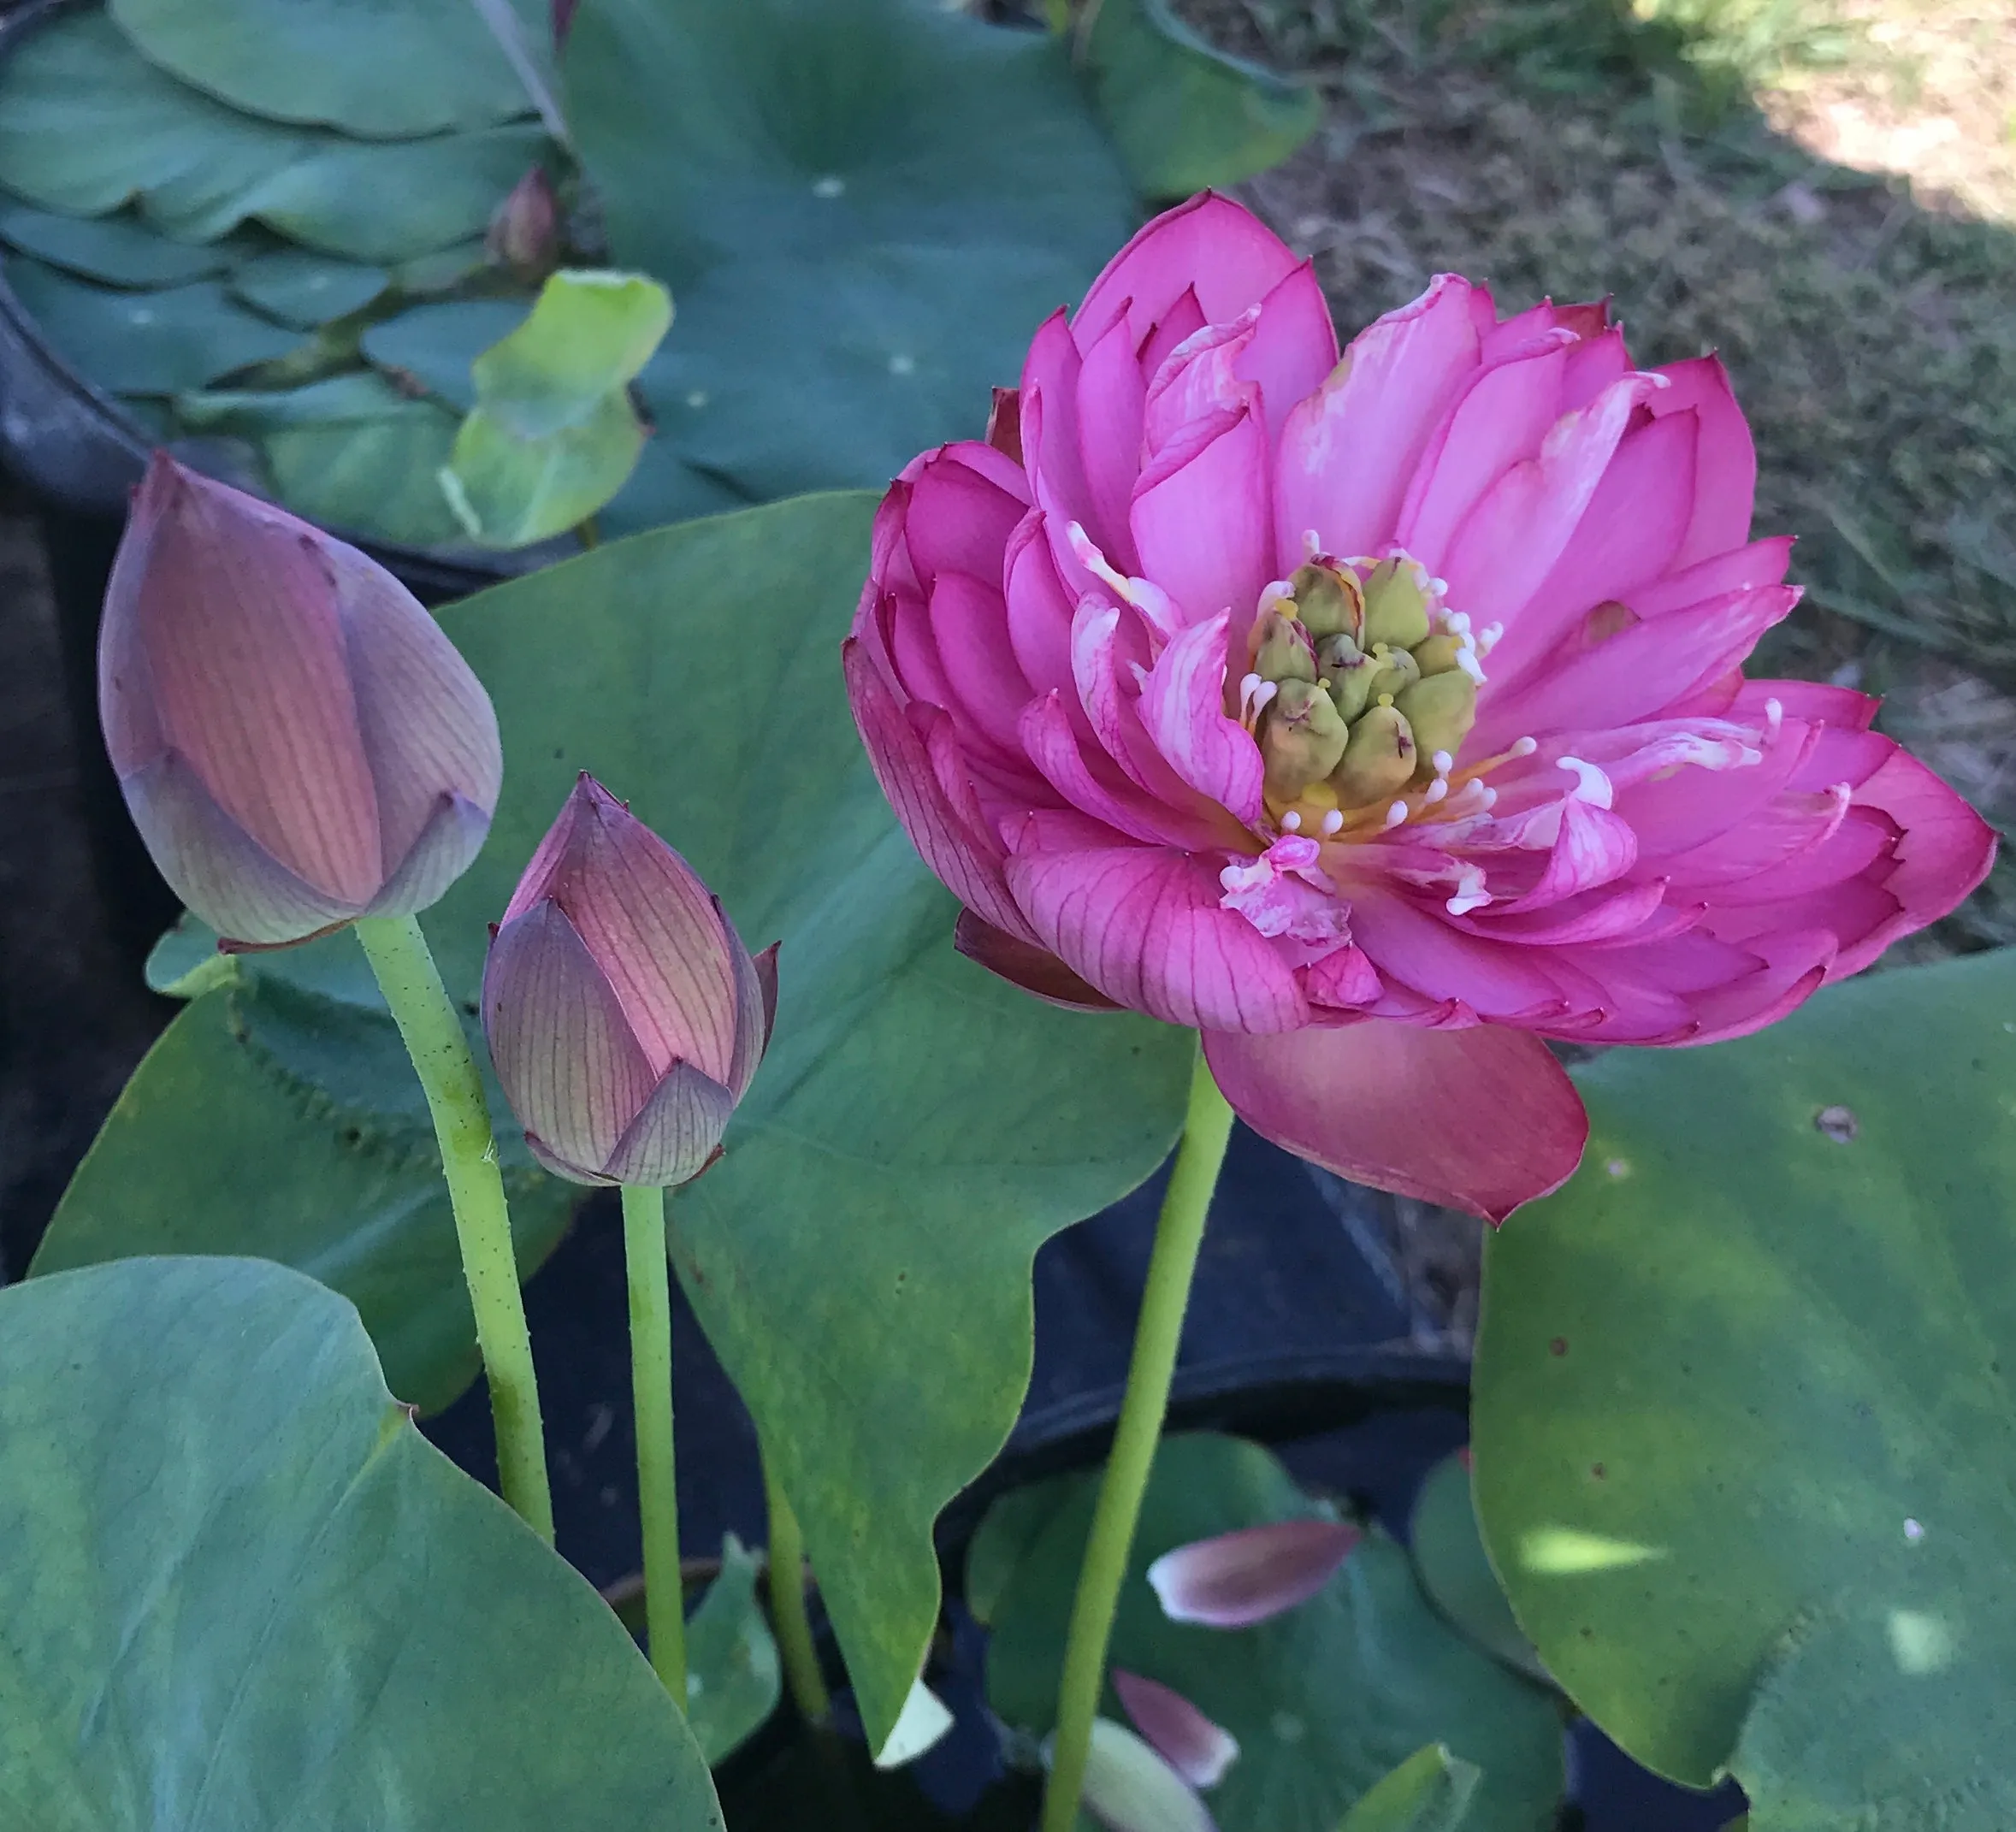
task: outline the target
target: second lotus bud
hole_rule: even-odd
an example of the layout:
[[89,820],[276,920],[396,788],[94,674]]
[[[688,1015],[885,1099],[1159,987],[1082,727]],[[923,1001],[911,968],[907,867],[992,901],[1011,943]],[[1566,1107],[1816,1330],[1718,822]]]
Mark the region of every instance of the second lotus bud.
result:
[[752,958],[714,895],[675,852],[584,772],[536,852],[494,935],[482,987],[482,1018],[496,1071],[535,1156],[554,1173],[585,1184],[671,1186],[689,1180],[710,1162],[766,1048],[775,1013],[775,947]]

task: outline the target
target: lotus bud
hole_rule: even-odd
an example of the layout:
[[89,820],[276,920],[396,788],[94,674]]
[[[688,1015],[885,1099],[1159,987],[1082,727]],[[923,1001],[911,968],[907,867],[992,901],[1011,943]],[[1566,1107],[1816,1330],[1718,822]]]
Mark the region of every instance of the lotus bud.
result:
[[747,1090],[768,1043],[776,1006],[775,947],[752,959],[716,899],[678,854],[584,773],[528,867],[493,937],[482,990],[482,1016],[498,1076],[535,1157],[554,1173],[582,1184],[671,1186],[689,1180],[712,1161],[733,1109]]
[[233,949],[295,943],[362,917],[409,915],[435,902],[472,860],[487,835],[500,787],[502,760],[495,714],[480,683],[432,618],[392,576],[357,550],[271,505],[197,474],[157,453],[135,497],[109,582],[98,649],[99,708],[107,748],[136,826],[169,886]]
[[1386,649],[1381,653],[1375,653],[1374,659],[1378,664],[1369,687],[1369,700],[1374,704],[1379,703],[1383,696],[1395,699],[1421,677],[1421,668],[1411,653],[1404,649]]
[[1313,683],[1293,679],[1282,683],[1262,727],[1261,743],[1265,765],[1265,786],[1268,795],[1291,801],[1306,787],[1329,775],[1345,754],[1350,731],[1326,693]]
[[1414,563],[1390,558],[1380,562],[1367,577],[1364,586],[1364,647],[1384,641],[1395,650],[1410,649],[1430,635],[1428,601]]
[[542,168],[535,166],[522,177],[494,212],[486,235],[486,250],[491,258],[528,283],[541,282],[558,267],[559,257],[559,206],[551,180]]
[[1465,648],[1463,639],[1453,634],[1445,632],[1431,635],[1413,647],[1411,653],[1422,677],[1448,671],[1459,666],[1459,659]]
[[1156,1559],[1149,1568],[1147,1577],[1169,1620],[1221,1628],[1243,1628],[1265,1622],[1310,1599],[1327,1585],[1362,1537],[1359,1528],[1347,1522],[1321,1519],[1304,1519],[1239,1529],[1176,1548]]
[[1451,671],[1430,676],[1409,687],[1396,698],[1395,707],[1406,719],[1420,753],[1426,757],[1442,751],[1454,756],[1475,721],[1477,690],[1475,683],[1466,672]]
[[1397,707],[1374,706],[1351,728],[1349,743],[1340,764],[1330,773],[1329,781],[1343,809],[1362,807],[1397,793],[1409,783],[1415,771],[1417,749],[1409,723]]
[[1315,639],[1341,634],[1360,641],[1364,626],[1364,601],[1358,581],[1352,574],[1317,559],[1302,565],[1292,576],[1290,582],[1300,619]]
[[1292,679],[1313,684],[1317,678],[1316,656],[1307,630],[1298,621],[1271,607],[1257,624],[1253,671],[1265,680],[1280,683]]

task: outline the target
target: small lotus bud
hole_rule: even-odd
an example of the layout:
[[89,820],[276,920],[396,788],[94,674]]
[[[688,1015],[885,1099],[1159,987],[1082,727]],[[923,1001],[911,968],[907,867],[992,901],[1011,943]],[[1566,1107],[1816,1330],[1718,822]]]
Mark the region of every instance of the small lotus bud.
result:
[[1330,774],[1329,780],[1342,808],[1350,809],[1388,798],[1404,788],[1414,774],[1417,749],[1409,722],[1396,706],[1374,706],[1351,728],[1350,741],[1340,764]]
[[1257,626],[1253,671],[1267,680],[1280,683],[1292,679],[1313,683],[1317,678],[1316,657],[1307,630],[1297,619],[1270,607]]
[[1304,787],[1329,775],[1345,754],[1350,731],[1326,693],[1318,686],[1295,679],[1284,683],[1269,706],[1260,736],[1265,765],[1265,787],[1268,794],[1281,801],[1292,801]]
[[1362,641],[1368,647],[1382,641],[1397,650],[1410,649],[1429,635],[1428,601],[1417,578],[1416,566],[1410,562],[1389,558],[1380,563],[1366,580],[1364,588],[1364,633]]
[[1422,755],[1431,758],[1438,750],[1454,755],[1474,724],[1476,714],[1477,688],[1469,676],[1458,671],[1428,676],[1409,687],[1396,698],[1395,706],[1405,717]]
[[1445,632],[1432,635],[1413,647],[1410,653],[1417,665],[1420,676],[1427,677],[1445,672],[1459,666],[1458,659],[1465,648],[1463,638]]
[[712,1160],[734,1108],[747,1090],[769,1041],[776,998],[775,948],[752,960],[717,900],[680,857],[584,773],[525,871],[493,939],[482,985],[482,1015],[497,1073],[535,1158],[557,1174],[579,1183],[669,1186],[690,1180]]
[[1342,633],[1359,641],[1364,625],[1364,600],[1357,579],[1348,571],[1321,561],[1312,561],[1297,569],[1290,582],[1300,620],[1315,639]]
[[488,835],[503,765],[495,715],[482,685],[433,618],[391,575],[359,552],[274,505],[198,475],[157,453],[135,497],[107,589],[98,654],[99,706],[106,744],[133,818],[163,877],[188,906],[231,945],[274,946],[300,941],[363,916],[406,916],[435,903],[472,860]]
[[559,257],[559,208],[553,184],[543,168],[535,166],[527,172],[498,206],[489,222],[485,247],[491,258],[528,283],[541,282],[557,268]]
[[1421,670],[1411,653],[1404,649],[1386,649],[1372,658],[1377,665],[1369,688],[1369,700],[1375,706],[1384,695],[1395,698],[1421,678]]

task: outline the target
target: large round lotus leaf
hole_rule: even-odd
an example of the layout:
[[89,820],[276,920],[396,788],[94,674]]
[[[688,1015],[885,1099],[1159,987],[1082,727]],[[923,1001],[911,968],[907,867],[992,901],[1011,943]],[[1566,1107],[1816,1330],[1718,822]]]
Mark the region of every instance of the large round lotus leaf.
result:
[[529,299],[480,298],[418,305],[365,329],[360,340],[364,357],[397,378],[406,378],[466,414],[476,403],[472,366],[476,358],[523,323],[531,307]]
[[346,316],[378,298],[390,281],[386,270],[298,250],[279,249],[254,258],[236,268],[228,283],[232,293],[267,316],[285,323],[309,329]]
[[[451,1211],[424,1100],[387,1015],[367,1006],[368,980],[353,973],[345,987],[358,1002],[332,999],[274,978],[251,977],[208,992],[178,1015],[136,1071],[62,1198],[31,1268],[38,1274],[146,1254],[255,1254],[298,1268],[339,1290],[361,1310],[396,1393],[428,1411],[445,1406],[473,1380],[479,1364]],[[493,1082],[490,1089],[520,1266],[529,1273],[553,1250],[565,1229],[575,1191],[534,1166]],[[354,938],[343,935],[327,951],[358,956]]]
[[1517,1624],[1483,1545],[1475,1517],[1468,1455],[1460,1453],[1445,1458],[1429,1472],[1416,1496],[1409,1527],[1409,1549],[1424,1592],[1450,1622],[1485,1650],[1544,1684],[1550,1679]]
[[921,450],[955,436],[978,437],[984,430],[992,385],[1014,385],[1029,340],[1042,321],[1080,291],[1084,275],[1069,260],[1042,249],[980,244],[872,246],[818,259],[768,258],[718,266],[682,296],[677,330],[643,377],[644,392],[663,433],[686,459],[759,499],[843,485],[883,485]]
[[1006,243],[1047,249],[1089,278],[1135,226],[1137,204],[1114,151],[1092,118],[1061,42],[1046,34],[993,27],[928,0],[743,0],[736,5],[694,5],[683,0],[584,0],[568,36],[562,67],[577,153],[604,205],[612,259],[671,281],[684,309],[683,285],[718,261],[764,255],[822,257],[872,242],[924,243],[955,249]]
[[174,286],[223,273],[256,250],[226,242],[196,245],[173,241],[124,216],[92,218],[46,212],[0,197],[0,241],[64,271],[116,286],[148,288]]
[[[1560,1720],[1547,1695],[1506,1670],[1448,1628],[1419,1591],[1404,1551],[1374,1529],[1320,1593],[1290,1611],[1255,1627],[1234,1632],[1168,1621],[1144,1575],[1150,1563],[1174,1547],[1235,1529],[1318,1514],[1277,1460],[1257,1445],[1198,1433],[1167,1439],[1158,1449],[1114,1627],[1109,1664],[1171,1686],[1236,1738],[1242,1752],[1208,1799],[1221,1832],[1334,1832],[1352,1804],[1425,1743],[1440,1743],[1483,1771],[1463,1823],[1467,1832],[1552,1832],[1563,1788]],[[992,1608],[986,1676],[989,1703],[1012,1726],[1038,1737],[1052,1729],[1066,1629],[1097,1487],[1094,1476],[1041,1484],[1049,1516],[1032,1535],[1032,1510],[1020,1505],[981,1563],[994,1572],[1020,1544]],[[1102,1712],[1125,1723],[1126,1711],[1109,1686]]]
[[115,291],[80,281],[25,257],[15,256],[5,265],[6,281],[53,347],[82,377],[112,393],[164,396],[198,388],[242,367],[282,355],[301,344],[300,334],[276,326],[234,302],[221,283],[210,280],[151,292]]
[[251,440],[260,452],[280,500],[323,526],[419,547],[466,543],[466,535],[453,516],[439,480],[457,436],[458,418],[435,399],[410,398],[376,374],[342,375],[299,389],[263,393],[222,393],[180,398],[177,416],[192,430],[233,434]]
[[[686,856],[719,894],[752,946],[782,941],[778,1026],[763,1068],[729,1132],[725,1158],[671,1203],[673,1260],[702,1325],[749,1408],[795,1509],[872,1738],[880,1745],[907,1701],[937,1620],[939,1587],[931,1522],[1003,1444],[1026,1386],[1033,1344],[1030,1262],[1044,1238],[1138,1185],[1165,1155],[1179,1125],[1194,1046],[1188,1034],[1131,1016],[1067,1014],[1015,991],[952,951],[953,902],[917,860],[876,785],[845,701],[837,654],[865,572],[872,495],[809,497],[614,542],[451,607],[441,620],[493,694],[503,730],[506,785],[488,845],[470,872],[423,919],[452,991],[475,998],[487,932],[581,769],[589,769]],[[342,980],[325,944],[240,957],[242,972]]]
[[1307,140],[1321,118],[1321,98],[1315,88],[1289,84],[1268,70],[1216,51],[1177,18],[1165,0],[1103,0],[1081,13],[1082,62],[1097,109],[1144,196],[1174,201],[1202,189],[1233,184],[1276,164]]
[[[109,0],[112,15],[129,39],[158,68],[249,113],[288,122],[328,125],[364,137],[401,138],[484,127],[533,112],[526,86],[473,0]],[[550,66],[551,21],[545,5],[506,6],[502,9],[519,52]]]
[[1930,967],[1898,969],[1830,991],[1761,1035],[1699,1051],[1613,1052],[1578,1072],[1592,1126],[1581,1172],[1559,1195],[1522,1210],[1488,1246],[1474,1415],[1478,1502],[1488,1545],[1522,1625],[1568,1693],[1629,1752],[1664,1774],[1703,1785],[1728,1768],[1751,1794],[1754,1832],[1859,1827],[2004,1832],[2016,1819],[2016,954],[2007,951]]
[[387,1389],[354,1309],[318,1285],[282,1268],[246,1259],[144,1259],[22,1283],[0,1298],[0,1817],[33,1832],[160,1832],[171,1826],[245,1832],[439,1832],[448,1826],[527,1832],[579,1824],[718,1832],[721,1822],[704,1763],[678,1715],[607,1606],[495,1500],[429,1446]]

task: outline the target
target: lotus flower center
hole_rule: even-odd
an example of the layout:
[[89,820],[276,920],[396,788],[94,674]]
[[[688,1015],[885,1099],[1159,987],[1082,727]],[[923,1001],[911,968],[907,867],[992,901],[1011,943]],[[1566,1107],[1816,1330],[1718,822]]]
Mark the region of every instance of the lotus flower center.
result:
[[[1313,533],[1305,538],[1310,558],[1291,577],[1265,588],[1248,641],[1248,667],[1238,683],[1239,717],[1260,747],[1265,766],[1265,808],[1270,831],[1340,840],[1381,831],[1413,814],[1450,806],[1451,787],[1471,787],[1453,775],[1462,744],[1475,723],[1484,659],[1501,632],[1498,625],[1474,633],[1468,616],[1446,607],[1445,584],[1403,551],[1345,560],[1324,553]],[[1470,813],[1482,787],[1479,782],[1463,805]]]

